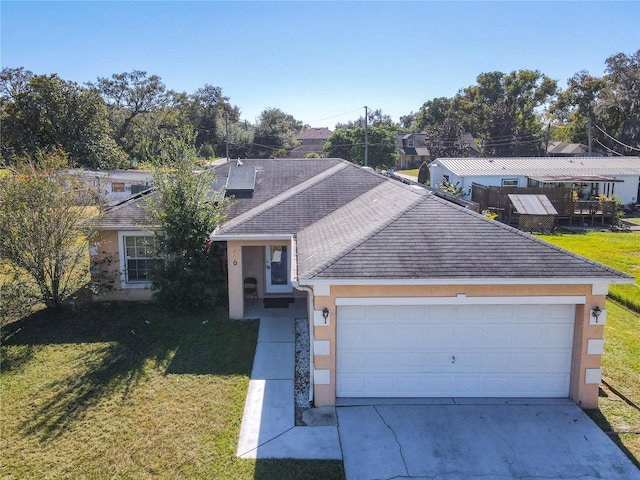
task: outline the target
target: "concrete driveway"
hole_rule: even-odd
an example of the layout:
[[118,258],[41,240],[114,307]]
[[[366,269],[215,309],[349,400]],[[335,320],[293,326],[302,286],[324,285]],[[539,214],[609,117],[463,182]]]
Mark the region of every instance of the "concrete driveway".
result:
[[451,399],[449,404],[434,404],[447,399],[442,399],[430,405],[379,401],[365,405],[339,406],[337,410],[339,434],[347,480],[396,479],[406,478],[447,480],[462,479],[586,479],[640,479],[640,472],[615,444],[570,400],[555,400],[480,402],[467,399]]

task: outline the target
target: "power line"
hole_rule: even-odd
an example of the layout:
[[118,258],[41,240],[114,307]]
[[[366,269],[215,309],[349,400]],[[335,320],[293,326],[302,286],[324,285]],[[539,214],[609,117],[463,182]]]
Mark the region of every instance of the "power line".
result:
[[596,144],[597,143],[602,147],[611,153],[612,153],[619,156],[623,156],[623,154],[615,151],[601,143],[599,140],[596,140]]
[[358,108],[351,111],[336,115],[329,117],[324,118],[315,120],[311,120],[310,123],[312,123],[319,122],[336,118],[350,114],[360,110],[362,108]]
[[640,151],[640,149],[638,148],[633,147],[622,142],[617,139],[606,132],[601,128],[597,125],[594,126],[599,130],[606,136],[617,143],[625,147],[626,148],[636,151]]

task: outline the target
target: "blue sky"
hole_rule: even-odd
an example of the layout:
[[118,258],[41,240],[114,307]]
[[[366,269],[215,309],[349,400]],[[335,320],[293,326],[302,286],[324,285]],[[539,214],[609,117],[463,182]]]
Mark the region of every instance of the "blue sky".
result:
[[313,126],[332,126],[336,123],[355,119],[364,112],[361,107],[380,108],[395,119],[418,109],[427,100],[441,96],[453,96],[459,89],[472,85],[480,72],[537,69],[566,86],[566,80],[581,69],[598,76],[604,73],[605,59],[618,52],[633,53],[640,48],[640,1],[572,2],[426,2],[295,2],[135,1],[16,2],[1,0],[1,67],[23,67],[39,74],[57,73],[64,79],[82,83],[136,69],[159,75],[168,88],[191,93],[208,83],[222,88],[231,103],[240,107],[243,119],[253,122],[263,109],[274,106]]

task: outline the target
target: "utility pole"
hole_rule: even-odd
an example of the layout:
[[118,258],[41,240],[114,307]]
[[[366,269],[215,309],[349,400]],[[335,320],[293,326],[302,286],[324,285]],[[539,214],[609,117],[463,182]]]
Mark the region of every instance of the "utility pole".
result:
[[366,106],[364,107],[365,111],[365,147],[364,162],[364,166],[368,166],[368,107]]
[[225,110],[225,121],[226,141],[226,160],[229,161],[229,140],[228,121],[228,111]]
[[591,157],[592,155],[592,132],[591,105],[589,106],[588,125],[588,156]]

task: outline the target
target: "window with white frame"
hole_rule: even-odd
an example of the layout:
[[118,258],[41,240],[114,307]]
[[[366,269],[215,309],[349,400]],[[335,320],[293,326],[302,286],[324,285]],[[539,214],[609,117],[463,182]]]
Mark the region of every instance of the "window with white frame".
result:
[[150,285],[150,281],[151,273],[162,261],[157,252],[155,237],[151,234],[144,232],[127,232],[119,234],[121,247],[120,254],[122,270],[121,279],[123,288],[145,287]]
[[517,187],[518,185],[518,179],[502,179],[502,186],[505,187]]

